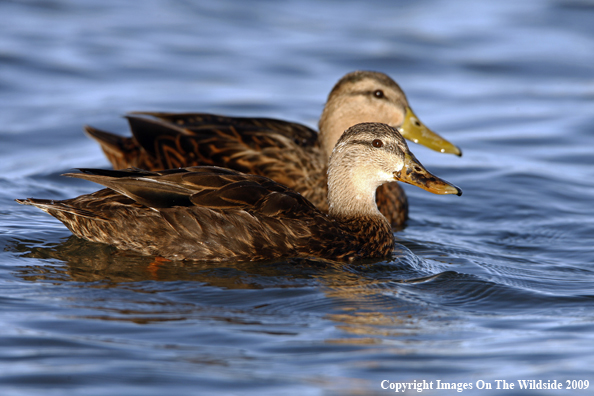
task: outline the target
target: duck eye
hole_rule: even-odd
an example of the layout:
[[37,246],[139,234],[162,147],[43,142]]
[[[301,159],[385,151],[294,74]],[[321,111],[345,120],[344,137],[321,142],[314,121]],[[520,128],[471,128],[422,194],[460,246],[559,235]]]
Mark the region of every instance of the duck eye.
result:
[[378,139],[376,139],[372,141],[372,145],[377,148],[379,148],[383,147],[383,143],[382,140]]
[[373,93],[373,95],[377,98],[384,98],[384,92],[381,90],[375,90]]

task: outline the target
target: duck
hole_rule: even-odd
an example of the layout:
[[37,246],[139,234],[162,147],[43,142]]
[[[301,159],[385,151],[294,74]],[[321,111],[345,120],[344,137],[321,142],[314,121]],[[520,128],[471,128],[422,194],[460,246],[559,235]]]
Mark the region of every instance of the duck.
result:
[[64,175],[94,182],[107,187],[96,192],[65,200],[17,199],[18,203],[35,206],[60,220],[77,237],[114,246],[120,249],[171,260],[200,260],[217,262],[230,260],[253,261],[287,258],[312,257],[350,262],[362,258],[390,256],[395,244],[390,224],[378,209],[375,199],[376,188],[387,182],[399,181],[418,186],[432,193],[461,195],[462,190],[427,171],[409,150],[405,141],[396,129],[381,123],[362,123],[349,128],[338,141],[329,159],[328,172],[328,213],[324,213],[302,195],[269,178],[218,167],[200,166],[158,171],[149,171],[133,168],[122,170],[81,169],[79,173],[68,173]]
[[[268,118],[230,117],[205,113],[134,112],[127,116],[133,137],[124,137],[89,126],[84,127],[86,134],[96,140],[115,169],[135,167],[147,170],[156,170],[203,165],[217,166],[268,177],[300,193],[322,211],[328,212],[327,191],[327,164],[332,150],[342,133],[350,126],[363,122],[380,122],[396,127],[405,138],[440,152],[462,156],[460,149],[425,126],[412,110],[404,92],[394,80],[384,73],[371,71],[354,71],[343,76],[331,90],[319,121],[319,133],[303,124]],[[408,216],[408,201],[404,191],[397,183],[388,183],[379,188],[376,197],[379,209],[395,229],[403,228]]]

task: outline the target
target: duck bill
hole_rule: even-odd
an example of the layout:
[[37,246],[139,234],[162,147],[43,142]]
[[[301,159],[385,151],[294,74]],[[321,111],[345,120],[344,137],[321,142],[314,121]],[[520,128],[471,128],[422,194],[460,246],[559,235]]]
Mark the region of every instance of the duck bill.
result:
[[463,155],[460,149],[425,126],[414,113],[410,107],[407,107],[404,121],[399,130],[404,138],[427,147],[438,152],[454,154],[458,156]]
[[394,173],[394,178],[399,181],[413,185],[435,194],[455,194],[459,196],[462,195],[462,190],[456,186],[432,174],[424,168],[418,160],[410,153],[405,154],[404,167],[399,171]]

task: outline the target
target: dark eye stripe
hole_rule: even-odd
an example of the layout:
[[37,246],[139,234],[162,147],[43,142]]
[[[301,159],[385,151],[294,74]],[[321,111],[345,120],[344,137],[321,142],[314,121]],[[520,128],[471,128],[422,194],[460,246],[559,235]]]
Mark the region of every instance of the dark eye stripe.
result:
[[366,91],[354,91],[349,93],[350,96],[354,96],[363,95],[367,96],[368,95],[378,98],[386,98],[384,91],[380,89],[376,90]]
[[[380,139],[374,139],[374,140],[370,142],[369,140],[354,140],[349,142],[349,145],[360,145],[364,146],[369,147],[371,142],[371,146],[376,148],[380,148],[385,146],[385,143]],[[377,147],[376,144],[380,144]]]

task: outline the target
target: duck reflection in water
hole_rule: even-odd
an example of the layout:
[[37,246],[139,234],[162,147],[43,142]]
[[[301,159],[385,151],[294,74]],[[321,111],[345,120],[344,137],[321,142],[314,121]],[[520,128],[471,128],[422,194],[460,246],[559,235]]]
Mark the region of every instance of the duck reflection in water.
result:
[[[403,332],[414,332],[418,325],[418,317],[428,310],[426,306],[399,296],[399,290],[402,284],[431,281],[435,276],[427,277],[428,273],[422,270],[422,259],[406,249],[396,248],[390,259],[368,259],[360,261],[355,265],[317,259],[294,259],[258,262],[229,262],[216,264],[197,261],[176,261],[157,263],[150,257],[116,249],[108,245],[89,242],[70,235],[63,243],[53,244],[32,240],[21,240],[10,247],[11,251],[21,252],[24,257],[44,260],[47,264],[23,267],[17,270],[17,276],[30,282],[74,282],[70,302],[78,308],[84,307],[96,310],[91,319],[127,321],[142,324],[171,321],[183,321],[200,318],[210,321],[220,321],[249,324],[252,332],[255,324],[261,323],[263,333],[270,330],[266,320],[270,312],[286,312],[287,305],[298,316],[302,313],[315,313],[335,322],[342,332],[325,341],[329,343],[366,344],[380,343],[384,337],[398,335]],[[99,294],[88,290],[111,288],[136,292],[109,303]],[[241,300],[233,299],[221,306],[221,298],[238,290],[251,290],[255,293],[243,294]],[[171,299],[171,292],[183,299]],[[156,295],[148,303],[147,294]],[[78,293],[77,288],[85,289],[84,293]]]

